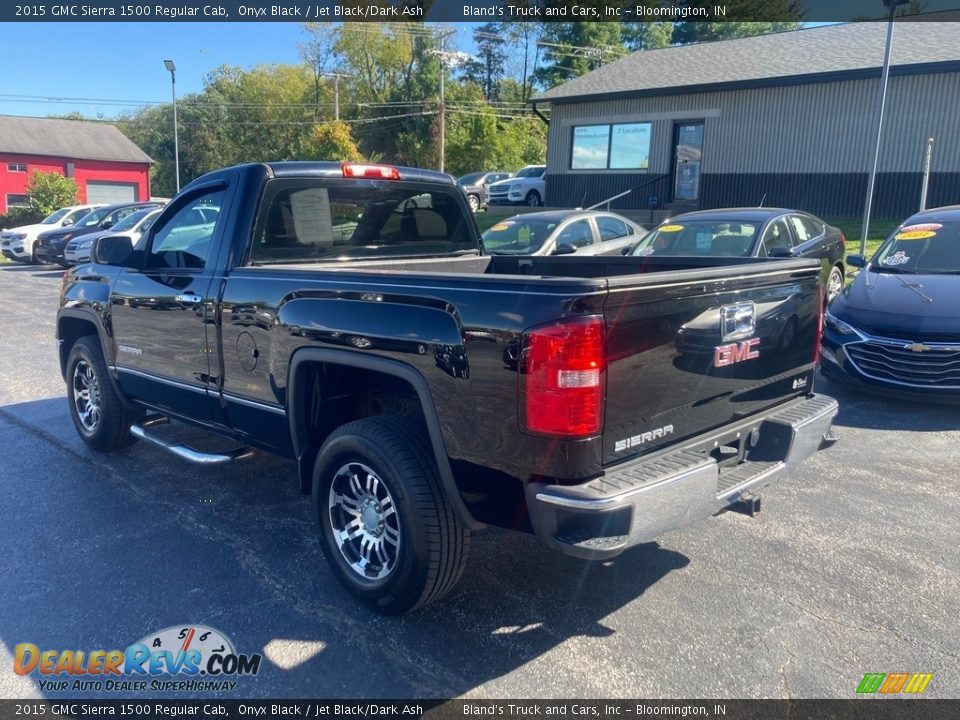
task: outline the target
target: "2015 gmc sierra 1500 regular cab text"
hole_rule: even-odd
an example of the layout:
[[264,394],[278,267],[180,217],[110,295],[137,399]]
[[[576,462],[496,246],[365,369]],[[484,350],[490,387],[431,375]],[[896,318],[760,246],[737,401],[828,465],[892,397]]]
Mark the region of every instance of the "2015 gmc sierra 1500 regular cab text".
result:
[[[756,509],[759,489],[778,479],[784,470],[830,442],[836,401],[811,393],[821,332],[822,298],[816,261],[665,257],[486,257],[466,199],[449,175],[375,164],[288,163],[243,165],[211,173],[192,182],[169,204],[135,248],[121,236],[99,239],[91,262],[66,272],[56,327],[69,404],[76,429],[90,448],[105,452],[145,438],[193,462],[227,462],[258,448],[296,459],[302,491],[312,496],[322,548],[334,572],[355,597],[383,613],[401,613],[429,603],[453,588],[464,567],[470,531],[490,524],[535,533],[547,546],[576,557],[602,559],[728,508]],[[236,451],[211,453],[164,441],[156,426],[168,420],[186,422],[236,439]]]

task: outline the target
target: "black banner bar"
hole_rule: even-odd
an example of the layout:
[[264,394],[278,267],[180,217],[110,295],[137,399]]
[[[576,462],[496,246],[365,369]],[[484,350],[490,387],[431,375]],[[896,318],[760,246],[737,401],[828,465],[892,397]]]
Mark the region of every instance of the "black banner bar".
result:
[[179,718],[231,719],[248,718],[315,718],[319,719],[368,718],[387,720],[466,720],[472,718],[499,718],[503,720],[655,720],[665,718],[720,718],[724,720],[928,720],[945,720],[960,715],[960,700],[887,699],[815,700],[477,700],[223,700],[219,699],[151,700],[133,698],[106,700],[0,700],[0,720],[36,718],[138,718],[144,720]]
[[[0,22],[339,22],[477,22],[500,21],[561,22],[592,21],[627,22],[664,22],[785,21],[828,22],[886,18],[888,10],[880,0],[805,0],[799,3],[782,0],[581,0],[283,0],[243,2],[236,0],[153,0],[149,2],[130,0],[90,0],[86,2],[5,2],[0,5]],[[960,0],[927,0],[922,4],[923,14],[912,19],[947,20],[960,21]]]

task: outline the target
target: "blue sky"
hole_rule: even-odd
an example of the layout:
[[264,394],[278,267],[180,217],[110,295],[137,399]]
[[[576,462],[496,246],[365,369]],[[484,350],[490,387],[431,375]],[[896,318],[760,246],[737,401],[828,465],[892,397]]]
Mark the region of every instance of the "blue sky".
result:
[[[262,63],[299,63],[297,44],[305,39],[300,23],[269,22],[217,23],[29,23],[0,25],[0,35],[7,47],[16,46],[19,57],[12,72],[4,72],[0,81],[0,114],[38,116],[76,111],[91,116],[102,115],[109,118],[138,107],[136,103],[127,107],[101,102],[57,102],[35,99],[30,101],[12,96],[30,96],[34,98],[90,98],[127,101],[170,102],[170,76],[162,64],[165,58],[173,59],[176,66],[177,96],[202,90],[204,76],[223,63],[247,69]],[[471,24],[459,24],[458,29],[463,38],[460,46],[465,48]]]

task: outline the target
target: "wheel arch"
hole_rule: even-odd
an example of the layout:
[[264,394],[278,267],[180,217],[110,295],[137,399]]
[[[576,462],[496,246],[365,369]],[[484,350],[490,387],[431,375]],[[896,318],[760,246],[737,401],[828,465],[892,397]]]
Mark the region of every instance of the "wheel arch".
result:
[[392,359],[369,356],[350,351],[325,348],[302,348],[294,353],[289,366],[287,394],[287,412],[292,448],[297,459],[302,492],[309,493],[311,489],[313,465],[322,444],[322,438],[310,438],[308,418],[309,400],[303,389],[311,382],[310,371],[318,365],[341,366],[381,374],[406,383],[418,398],[425,426],[444,492],[459,518],[469,529],[476,530],[485,526],[473,517],[463,500],[455,481],[443,439],[439,419],[425,377],[413,367]]
[[99,340],[105,359],[110,357],[104,346],[101,328],[96,319],[87,313],[65,310],[60,313],[57,322],[57,337],[59,345],[59,356],[61,375],[65,377],[67,361],[71,350],[74,345],[82,336],[96,336]]

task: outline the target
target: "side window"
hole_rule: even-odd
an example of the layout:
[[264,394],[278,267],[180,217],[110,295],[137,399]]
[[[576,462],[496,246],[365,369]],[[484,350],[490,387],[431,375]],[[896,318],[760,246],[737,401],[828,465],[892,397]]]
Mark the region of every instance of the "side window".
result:
[[609,240],[624,237],[632,234],[629,227],[622,221],[616,218],[605,216],[601,216],[596,218],[597,225],[601,241]]
[[564,243],[570,244],[577,248],[585,247],[593,244],[593,236],[587,220],[581,219],[570,223],[560,234],[557,239],[557,244]]
[[800,221],[806,229],[807,234],[810,239],[816,238],[824,233],[824,226],[813,218],[806,216],[798,216]]
[[800,216],[792,215],[789,218],[793,229],[797,244],[804,244],[815,237],[816,233],[811,234],[810,228],[803,220]]
[[217,191],[199,197],[181,208],[153,237],[147,261],[147,268],[178,268],[201,269],[205,266],[219,213],[209,211],[214,208],[219,211],[225,195],[224,191]]
[[790,251],[794,245],[787,225],[783,218],[778,218],[769,225],[763,235],[762,242],[767,254],[772,254],[775,249]]

